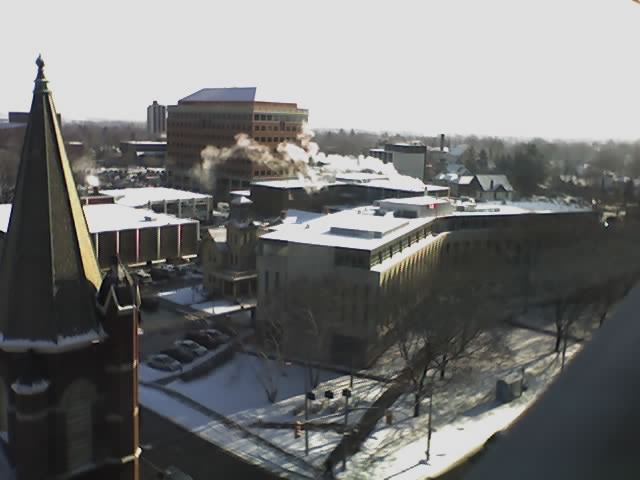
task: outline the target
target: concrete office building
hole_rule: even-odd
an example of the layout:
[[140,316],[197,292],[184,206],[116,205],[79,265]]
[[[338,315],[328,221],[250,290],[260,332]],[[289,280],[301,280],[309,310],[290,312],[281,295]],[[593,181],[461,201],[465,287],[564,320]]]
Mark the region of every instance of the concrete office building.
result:
[[[199,222],[195,220],[177,218],[170,215],[159,214],[147,209],[132,208],[115,204],[91,203],[90,198],[83,198],[83,207],[93,248],[101,268],[109,268],[112,256],[118,255],[123,263],[129,266],[180,258],[196,257],[199,239]],[[0,249],[3,245],[6,233],[8,229],[11,212],[11,204],[0,204]]]
[[300,108],[294,103],[282,103],[256,101],[256,88],[205,88],[180,100],[177,105],[168,106],[167,132],[169,165],[168,180],[170,185],[195,191],[205,190],[224,199],[229,190],[247,188],[252,180],[259,178],[280,178],[289,174],[253,164],[246,158],[232,158],[224,164],[216,165],[215,169],[196,173],[209,178],[194,178],[194,167],[202,164],[201,153],[206,146],[229,147],[236,144],[237,134],[245,134],[273,151],[282,142],[295,142],[308,118],[308,111]]
[[340,174],[323,182],[314,182],[297,179],[290,179],[254,182],[251,186],[251,198],[258,216],[270,218],[279,216],[281,212],[290,209],[294,209],[321,212],[329,212],[360,205],[370,205],[377,200],[388,198],[402,198],[428,195],[437,197],[448,196],[449,192],[448,187],[421,184],[417,182],[407,181],[403,177],[357,172]]
[[139,188],[131,188],[100,190],[101,195],[112,197],[115,204],[136,208],[144,208],[152,210],[157,213],[169,214],[181,218],[192,218],[206,223],[210,221],[213,208],[213,198],[209,195],[161,187],[141,187]]
[[[322,283],[331,290],[326,296],[335,300],[335,319],[323,329],[327,331],[322,350],[313,352],[316,360],[364,367],[389,345],[388,331],[403,315],[402,305],[398,306],[397,301],[410,287],[423,286],[425,296],[436,287],[457,289],[483,284],[505,301],[505,307],[521,308],[528,302],[547,301],[576,287],[577,283],[588,285],[606,281],[607,276],[628,273],[634,263],[618,258],[612,261],[605,235],[596,213],[587,208],[561,207],[554,204],[485,204],[481,206],[446,205],[446,200],[421,197],[378,202],[385,215],[371,206],[324,216],[299,224],[284,225],[258,239],[258,329],[266,330],[274,321],[266,307],[277,292],[307,281]],[[320,340],[299,331],[282,345],[286,354],[296,358],[310,355],[305,346]],[[318,287],[313,295],[321,295]]]
[[400,174],[410,176],[424,181],[426,177],[427,155],[428,147],[422,144],[415,143],[413,144],[386,144],[383,149],[378,148],[369,150],[369,155],[379,159],[386,163],[392,163],[396,169]]
[[152,104],[147,107],[147,133],[154,138],[159,138],[165,136],[167,131],[167,106],[158,104],[158,102],[154,100]]

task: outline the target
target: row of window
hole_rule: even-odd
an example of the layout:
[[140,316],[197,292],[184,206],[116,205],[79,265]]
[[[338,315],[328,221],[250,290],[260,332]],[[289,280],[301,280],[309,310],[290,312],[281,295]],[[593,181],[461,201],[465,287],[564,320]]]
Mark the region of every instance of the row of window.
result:
[[296,122],[300,122],[301,118],[306,120],[306,116],[301,115],[285,114],[270,114],[254,113],[254,121],[275,121]]
[[296,140],[292,137],[256,137],[255,140],[262,143],[272,143],[277,142],[275,143],[286,142],[292,142]]
[[254,128],[255,131],[278,131],[280,130],[290,132],[296,132],[301,131],[301,127],[294,125],[289,126],[282,124],[280,126],[272,125],[256,125]]

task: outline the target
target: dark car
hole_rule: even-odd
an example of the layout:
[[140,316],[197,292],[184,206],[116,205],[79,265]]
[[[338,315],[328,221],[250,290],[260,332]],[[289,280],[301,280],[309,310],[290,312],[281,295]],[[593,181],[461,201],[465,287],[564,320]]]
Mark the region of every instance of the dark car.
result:
[[214,349],[223,344],[224,340],[218,336],[212,335],[204,331],[193,331],[185,334],[185,339],[191,340],[196,342],[205,347],[210,349]]
[[173,347],[162,351],[161,353],[165,354],[183,363],[189,363],[193,361],[196,357],[196,355],[186,349],[177,347]]

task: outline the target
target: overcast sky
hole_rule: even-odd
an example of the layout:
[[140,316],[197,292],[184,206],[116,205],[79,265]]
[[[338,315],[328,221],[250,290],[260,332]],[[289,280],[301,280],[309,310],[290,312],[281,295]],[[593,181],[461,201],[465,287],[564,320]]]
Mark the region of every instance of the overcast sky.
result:
[[106,2],[62,0],[15,2],[3,9],[1,58],[0,112],[29,109],[37,53],[42,52],[58,109],[66,119],[106,119],[145,120],[146,106],[155,99],[168,105],[203,87],[257,86],[259,100],[292,101],[309,110],[311,126],[418,132],[427,134],[456,133],[563,138],[640,138],[640,5],[630,0],[327,0],[181,1],[113,0]]

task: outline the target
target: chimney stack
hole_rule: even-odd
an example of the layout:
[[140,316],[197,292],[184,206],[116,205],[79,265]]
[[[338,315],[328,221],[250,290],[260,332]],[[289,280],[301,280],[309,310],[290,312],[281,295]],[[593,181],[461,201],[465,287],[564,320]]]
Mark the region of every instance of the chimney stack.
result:
[[444,151],[445,141],[445,134],[441,134],[440,137],[440,151],[442,152]]

